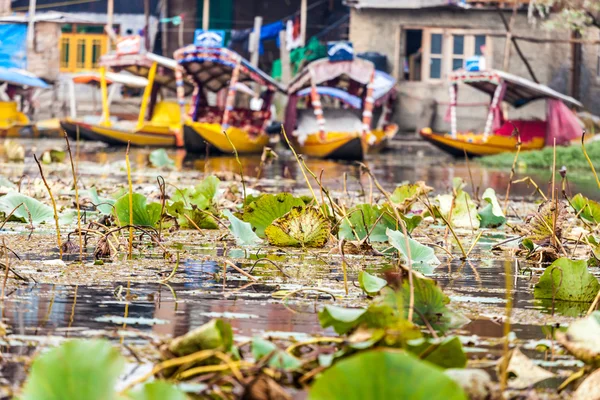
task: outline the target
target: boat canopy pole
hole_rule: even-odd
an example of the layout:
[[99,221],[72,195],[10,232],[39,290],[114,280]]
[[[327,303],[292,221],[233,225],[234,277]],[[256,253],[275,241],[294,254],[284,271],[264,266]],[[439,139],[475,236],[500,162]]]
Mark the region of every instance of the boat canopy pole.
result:
[[368,144],[373,144],[376,139],[374,135],[371,134],[371,123],[373,114],[374,102],[373,91],[374,93],[374,87],[375,71],[373,71],[369,82],[366,87],[366,94],[364,102],[362,117],[362,134],[364,139],[366,139]]
[[491,132],[495,116],[500,113],[500,105],[504,96],[506,88],[506,83],[502,79],[496,89],[490,106],[486,123],[484,133],[484,142]]
[[232,72],[225,103],[225,107],[222,119],[221,127],[224,132],[229,128],[229,124],[230,114],[234,107],[235,98],[236,90],[236,86],[239,79],[239,75],[241,66],[241,61],[238,56],[236,61],[236,65]]
[[138,129],[142,127],[144,123],[146,114],[147,114],[148,102],[153,90],[153,86],[155,79],[157,67],[158,66],[156,62],[153,62],[148,74],[148,83],[144,91],[143,95],[139,114],[138,119]]
[[451,137],[456,140],[457,134],[457,115],[456,111],[457,103],[457,92],[458,88],[457,83],[452,83],[449,88],[450,102],[451,130]]
[[311,103],[313,107],[313,111],[319,127],[319,136],[320,140],[326,140],[325,125],[326,121],[323,115],[323,111],[319,93],[318,93],[314,78],[314,71],[311,69],[309,69],[310,73],[311,91]]
[[177,147],[182,147],[184,143],[183,142],[183,126],[186,120],[185,113],[185,90],[183,76],[183,66],[179,64],[175,70],[176,85],[176,89],[178,102],[180,109],[180,116],[181,122],[176,130],[175,129],[176,143]]
[[390,123],[393,111],[394,95],[390,94],[384,103],[380,117],[377,124],[377,129],[383,129]]
[[107,126],[110,125],[110,111],[109,107],[107,87],[106,72],[106,67],[102,66],[100,69],[101,84],[102,106],[102,124]]

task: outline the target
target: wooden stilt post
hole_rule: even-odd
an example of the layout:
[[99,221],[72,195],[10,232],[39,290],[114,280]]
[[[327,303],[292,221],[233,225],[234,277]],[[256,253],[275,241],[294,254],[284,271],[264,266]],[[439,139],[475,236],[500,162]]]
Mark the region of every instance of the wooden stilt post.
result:
[[279,31],[280,45],[280,49],[281,71],[281,81],[285,86],[290,82],[291,78],[290,59],[290,55],[287,49],[286,34],[285,30]]
[[259,57],[260,41],[260,34],[262,26],[262,16],[257,16],[254,20],[254,26],[253,31],[251,37],[251,46],[250,50],[251,54],[251,58],[250,61],[253,66],[258,66]]
[[114,4],[114,0],[108,0],[107,7],[107,23],[105,31],[106,29],[108,36],[108,52],[110,52],[112,48],[113,34],[113,24]]
[[[168,22],[161,22],[161,47],[163,56],[168,56],[168,33],[167,29],[168,29]],[[167,7],[167,0],[161,0],[161,19],[164,21],[167,17],[168,12]]]
[[300,22],[301,46],[305,47],[306,43],[306,39],[307,17],[307,0],[301,0],[300,18]]
[[504,52],[503,69],[507,73],[509,68],[510,62],[510,57],[511,49],[514,24],[516,19],[518,7],[519,3],[518,0],[514,0],[512,13],[508,28],[506,34],[506,39]]
[[209,29],[210,15],[210,0],[204,0],[203,5],[203,15],[202,24],[203,30],[207,30]]
[[151,44],[150,35],[150,0],[144,0],[144,8],[145,24],[144,28],[145,34],[145,45],[146,51],[151,51],[152,49],[150,48]]
[[27,39],[28,49],[32,50],[34,46],[35,26],[36,0],[30,0],[29,5],[27,35]]

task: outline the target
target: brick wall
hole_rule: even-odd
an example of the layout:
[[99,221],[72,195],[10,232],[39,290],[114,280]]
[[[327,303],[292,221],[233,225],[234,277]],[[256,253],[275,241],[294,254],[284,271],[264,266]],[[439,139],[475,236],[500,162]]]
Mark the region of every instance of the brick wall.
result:
[[35,25],[35,36],[33,49],[28,49],[27,58],[27,69],[41,78],[53,81],[57,80],[59,76],[59,70],[60,52],[59,48],[60,30],[60,24],[48,22],[37,22]]
[[[403,63],[404,45],[401,41],[403,28],[432,27],[462,29],[473,29],[504,33],[505,28],[497,11],[493,10],[427,9],[408,10],[388,9],[351,9],[350,30],[350,39],[354,44],[356,51],[376,51],[388,56],[388,71],[392,73],[402,71]],[[419,118],[423,110],[423,104],[437,102],[434,129],[444,131],[449,130],[449,125],[444,119],[448,106],[449,99],[447,82],[399,82],[400,95],[395,118],[404,131],[421,129]],[[571,48],[570,44],[542,44],[519,41],[520,46],[540,82],[566,94],[570,94]],[[582,73],[582,100],[592,111],[600,112],[600,105],[595,105],[592,99],[600,95],[600,77],[596,73],[598,46],[584,46],[583,53],[584,67]],[[570,38],[569,32],[546,29],[539,25],[531,25],[525,13],[520,13],[515,21],[514,34],[540,38]],[[482,127],[486,114],[486,108],[482,107],[458,108],[459,129],[464,130]],[[504,56],[505,37],[491,37],[492,68],[502,69]],[[544,118],[544,102],[537,102],[509,113],[510,118],[523,116]],[[459,103],[464,102],[472,103],[490,101],[488,96],[462,85],[459,90]],[[525,65],[513,48],[511,54],[508,72],[531,79]],[[600,38],[595,28],[589,35]],[[509,20],[511,12],[506,10],[505,15]]]

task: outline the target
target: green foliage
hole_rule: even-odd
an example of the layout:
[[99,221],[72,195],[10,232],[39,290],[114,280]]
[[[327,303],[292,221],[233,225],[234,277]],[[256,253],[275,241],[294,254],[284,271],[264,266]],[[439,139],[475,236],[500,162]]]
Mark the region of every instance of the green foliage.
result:
[[251,345],[253,357],[257,360],[260,360],[266,356],[269,356],[269,360],[268,365],[272,368],[288,371],[296,370],[302,366],[302,361],[283,350],[278,348],[273,342],[257,337],[253,337]]
[[578,302],[592,302],[600,289],[600,284],[595,276],[588,271],[587,264],[585,260],[576,261],[565,258],[561,258],[557,260],[545,270],[534,290],[534,297],[538,299],[551,299]]
[[290,212],[277,219],[265,229],[265,234],[270,244],[275,246],[308,247],[323,247],[327,241],[331,230],[330,222],[315,207],[293,207]]
[[410,341],[407,344],[407,349],[424,360],[443,368],[465,368],[467,364],[467,357],[463,349],[462,344],[459,337],[451,336],[443,339],[436,340],[423,338]]
[[80,192],[80,196],[85,196],[85,195],[89,196],[91,201],[96,207],[99,212],[104,215],[108,215],[112,214],[113,208],[114,203],[115,205],[115,200],[106,198],[102,198],[98,196],[97,190],[94,186],[87,191]]
[[[194,223],[199,229],[218,229],[218,224],[213,215],[209,212],[199,208],[195,204],[188,208],[185,207],[183,201],[178,201],[172,203],[165,208],[168,214],[175,217],[179,226],[186,229],[195,229]],[[194,225],[189,221],[193,221]]]
[[[408,242],[412,264],[417,265],[436,266],[440,264],[439,260],[435,255],[434,250],[409,237]],[[386,232],[389,239],[390,244],[399,251],[404,262],[408,263],[408,250],[406,246],[406,240],[404,235],[399,231],[395,231],[388,228]]]
[[387,241],[386,228],[396,229],[397,225],[396,219],[392,216],[391,212],[383,207],[375,206],[368,204],[360,204],[348,210],[348,218],[343,219],[338,234],[340,239],[353,240],[363,240],[370,232],[369,239],[372,242],[383,242]]
[[236,217],[228,210],[224,210],[223,213],[228,219],[230,222],[230,230],[239,245],[256,245],[262,242],[262,241],[256,234],[252,229],[250,223],[242,221]]
[[183,335],[172,340],[168,347],[169,351],[177,356],[182,356],[203,350],[220,350],[224,352],[228,352],[232,349],[233,343],[233,334],[231,326],[222,320],[218,319],[213,319],[205,324]]
[[367,309],[355,308],[347,308],[331,305],[326,305],[322,311],[318,313],[319,322],[323,328],[333,327],[336,332],[341,335],[349,332],[358,326],[363,320],[363,318],[367,311]]
[[600,204],[583,196],[582,194],[577,194],[572,198],[570,202],[575,211],[584,219],[588,221],[596,224],[600,224]]
[[387,350],[373,350],[354,355],[336,363],[319,377],[309,391],[308,400],[352,400],[375,399],[448,400],[467,400],[461,387],[438,368],[403,351]]
[[488,188],[483,193],[482,197],[488,204],[480,210],[478,214],[480,219],[480,227],[485,228],[496,228],[502,226],[506,222],[506,218],[496,196],[494,189]]
[[480,225],[480,223],[477,212],[477,207],[470,197],[468,193],[459,188],[455,197],[449,194],[443,195],[438,195],[435,200],[439,213],[445,217],[455,228],[478,229]]
[[358,277],[358,281],[361,289],[367,294],[372,296],[378,294],[387,284],[387,280],[371,275],[364,271],[360,271]]
[[[560,166],[564,165],[571,169],[578,169],[589,170],[589,165],[583,154],[582,147],[576,144],[571,146],[557,146],[556,151],[556,164]],[[541,150],[537,150],[522,152],[519,156],[518,163],[518,167],[522,169],[533,168],[539,168],[546,169],[553,164],[553,148],[550,146]],[[503,153],[496,155],[481,158],[477,161],[486,166],[501,167],[510,169],[514,160],[514,153]],[[596,169],[600,171],[600,141],[586,143],[586,150]]]
[[[155,227],[160,219],[162,206],[158,203],[153,203],[147,204],[147,198],[141,194],[133,193],[132,195],[133,225]],[[115,202],[113,211],[120,226],[125,226],[130,224],[130,212],[129,195],[125,194]]]
[[149,161],[152,166],[156,168],[169,167],[173,167],[176,163],[168,155],[165,149],[160,148],[152,151],[149,155]]
[[31,371],[24,388],[21,400],[63,400],[67,399],[104,400],[114,398],[114,387],[124,366],[124,360],[117,348],[113,347],[107,340],[72,340],[64,343],[60,346],[43,353],[34,360]]
[[295,197],[289,193],[281,193],[277,194],[265,194],[261,196],[256,200],[248,204],[244,209],[242,216],[242,220],[251,224],[252,227],[258,236],[264,238],[265,236],[264,230],[274,221],[291,211],[293,207],[303,207],[304,203],[302,199]]
[[187,396],[182,392],[169,383],[162,381],[155,381],[146,384],[136,389],[128,391],[125,395],[125,399],[138,400],[186,400]]
[[54,220],[54,215],[53,208],[42,203],[35,199],[17,192],[11,192],[0,198],[0,211],[6,216],[18,206],[12,215],[11,220],[15,221],[24,222],[32,222],[35,224],[50,222]]
[[559,343],[567,349],[574,356],[588,364],[592,364],[596,367],[600,367],[600,332],[600,311],[595,311],[587,317],[573,322],[569,326],[566,332],[556,332],[556,338]]

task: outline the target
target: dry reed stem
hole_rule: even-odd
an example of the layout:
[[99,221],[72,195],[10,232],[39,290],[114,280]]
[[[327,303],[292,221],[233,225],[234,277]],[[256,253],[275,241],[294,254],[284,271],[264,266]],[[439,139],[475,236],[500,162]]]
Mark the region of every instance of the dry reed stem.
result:
[[43,173],[42,166],[34,153],[34,159],[37,164],[44,184],[49,194],[53,208],[57,238],[57,242],[59,250],[60,259],[62,260],[63,254],[59,221],[56,203],[55,199]]
[[72,173],[73,179],[74,184],[75,198],[77,213],[77,223],[79,234],[78,233],[79,239],[80,261],[83,261],[83,242],[81,230],[81,219],[78,188],[77,180],[77,176],[74,164],[73,158],[67,134],[65,130],[64,135],[67,146],[67,150],[69,154]]

